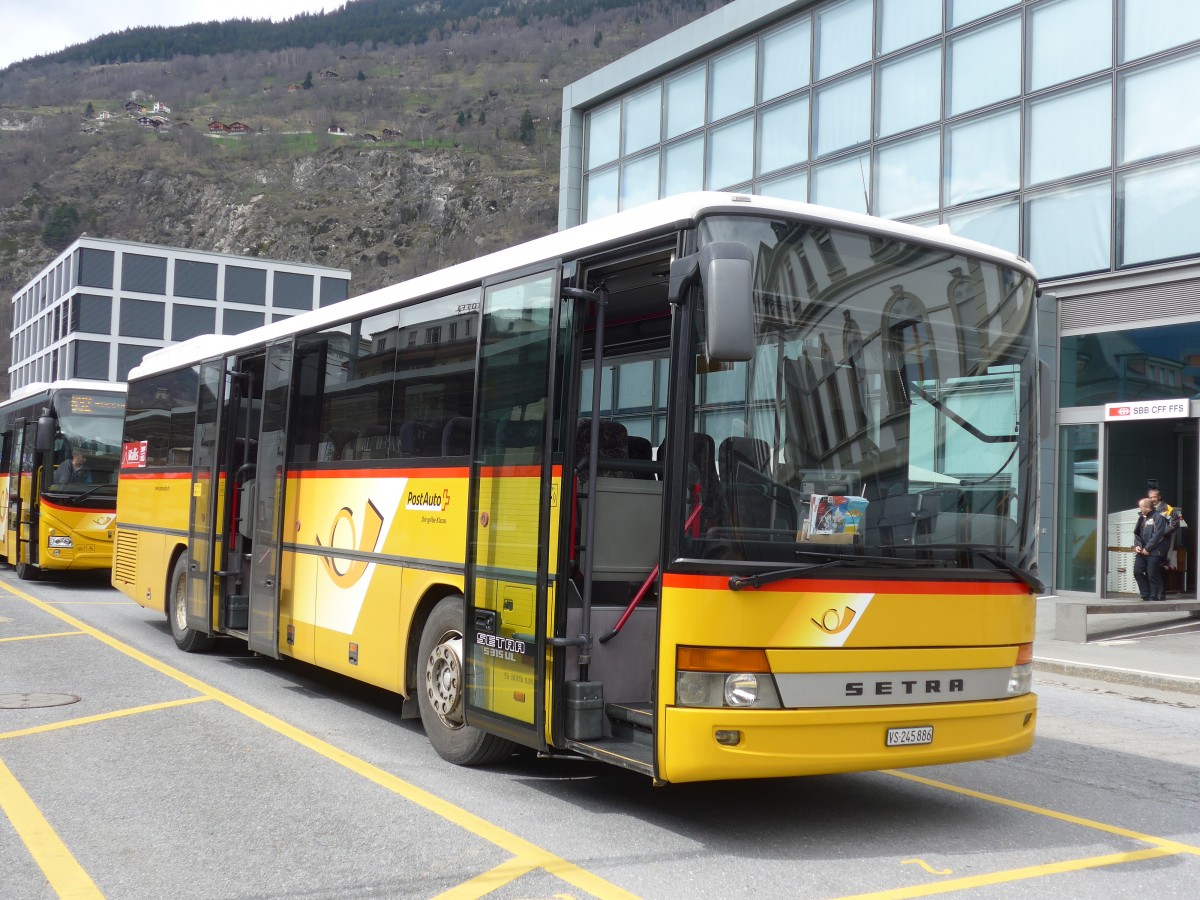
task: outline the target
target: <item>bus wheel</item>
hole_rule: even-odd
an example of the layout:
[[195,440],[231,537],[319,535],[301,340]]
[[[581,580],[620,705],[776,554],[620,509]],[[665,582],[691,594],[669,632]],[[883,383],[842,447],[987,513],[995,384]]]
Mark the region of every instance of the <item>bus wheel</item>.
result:
[[439,756],[455,764],[466,766],[482,765],[495,762],[511,754],[516,747],[511,742],[464,724],[463,636],[464,602],[462,596],[447,596],[436,605],[422,631],[418,659],[419,671],[418,700],[422,722],[428,738]]
[[40,568],[28,562],[21,561],[16,564],[15,569],[16,574],[19,579],[29,581],[37,580],[40,575]]
[[169,589],[167,614],[173,637],[178,647],[186,652],[202,652],[211,648],[213,641],[211,637],[187,626],[187,581],[188,559],[186,554],[180,554],[172,570]]

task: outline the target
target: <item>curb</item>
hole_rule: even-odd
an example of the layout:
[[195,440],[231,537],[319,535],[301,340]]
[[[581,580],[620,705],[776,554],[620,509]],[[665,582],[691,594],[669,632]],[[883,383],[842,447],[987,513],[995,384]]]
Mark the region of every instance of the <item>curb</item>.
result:
[[1033,670],[1043,672],[1148,688],[1164,691],[1200,695],[1200,678],[1093,665],[1052,659],[1040,659],[1035,657]]

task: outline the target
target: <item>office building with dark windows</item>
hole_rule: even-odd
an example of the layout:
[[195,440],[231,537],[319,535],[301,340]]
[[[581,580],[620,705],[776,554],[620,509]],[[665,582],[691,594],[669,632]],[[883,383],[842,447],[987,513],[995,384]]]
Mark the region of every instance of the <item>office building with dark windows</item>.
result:
[[[1190,0],[734,0],[729,4],[564,88],[559,227],[567,227],[665,196],[702,189],[767,194],[936,227],[1017,253],[1035,264],[1043,290],[1041,354],[1052,389],[1043,434],[1041,578],[1060,595],[1117,596],[1133,593],[1130,512],[1152,484],[1193,523],[1200,523],[1200,123],[1193,98],[1200,80],[1200,4]],[[1169,562],[1168,591],[1173,596],[1196,597],[1196,524],[1181,530]],[[821,335],[832,348],[842,348],[844,335]],[[836,266],[836,260],[813,259],[813,267]]]
[[233,334],[347,299],[351,274],[348,270],[121,241],[84,237],[77,240],[12,297],[12,352],[9,376],[11,392],[31,383],[73,378],[122,381],[147,352],[202,334]]

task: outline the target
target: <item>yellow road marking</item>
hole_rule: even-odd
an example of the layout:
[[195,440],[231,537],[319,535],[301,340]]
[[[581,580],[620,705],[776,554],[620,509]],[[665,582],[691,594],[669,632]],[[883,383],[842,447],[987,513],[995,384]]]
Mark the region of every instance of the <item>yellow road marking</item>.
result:
[[390,791],[513,854],[521,865],[529,865],[527,871],[540,868],[597,897],[633,900],[635,895],[552,853],[474,814],[354,756],[335,746],[233,696],[211,686],[144,653],[12,586],[3,584],[4,589],[118,651],[226,706]]
[[61,897],[80,898],[104,897],[96,885],[67,848],[23,788],[4,763],[0,759],[0,806],[55,892]]
[[902,900],[1006,883],[1038,877],[1174,855],[1177,851],[1161,847],[1149,849],[1026,867],[906,888],[890,888],[882,891],[843,897],[838,900]]
[[72,631],[70,632],[64,632],[41,634],[0,638],[0,643],[60,637],[85,634],[85,632],[79,631]]
[[435,896],[434,900],[477,900],[537,868],[536,864],[529,861],[514,858],[491,869],[447,891]]
[[113,719],[124,717],[201,702],[209,702],[212,698],[204,696],[175,700],[101,714],[71,719],[54,723],[7,732],[0,732],[0,740],[33,735]]
[[1193,846],[1076,816],[942,782],[905,772],[894,770],[885,770],[886,774],[903,779],[1042,816],[1158,846],[1175,853],[1186,853],[1200,855],[1200,847]]
[[922,859],[916,858],[901,860],[902,865],[914,864],[918,865],[930,874],[943,875],[949,875],[953,873],[953,869],[935,869]]

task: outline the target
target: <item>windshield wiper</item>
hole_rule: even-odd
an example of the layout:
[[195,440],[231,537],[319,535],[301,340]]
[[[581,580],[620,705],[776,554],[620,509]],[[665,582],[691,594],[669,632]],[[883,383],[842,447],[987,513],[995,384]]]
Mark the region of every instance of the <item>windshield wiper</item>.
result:
[[113,488],[114,496],[116,485],[105,483],[103,484],[99,484],[77,495],[72,495],[71,500],[82,500],[95,494],[105,488]]
[[799,551],[795,555],[822,558],[827,561],[806,566],[795,566],[748,576],[731,576],[729,580],[729,590],[738,591],[746,587],[757,587],[787,578],[799,576],[835,567],[877,565],[918,567],[922,568],[935,567],[941,568],[949,565],[947,561],[930,559],[914,560],[893,557],[833,554]]
[[1045,592],[1045,586],[1035,575],[1011,563],[993,551],[977,547],[971,547],[970,552],[983,558],[994,564],[999,568],[1006,570],[1036,593],[1041,594]]

